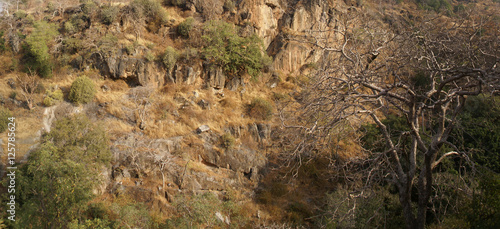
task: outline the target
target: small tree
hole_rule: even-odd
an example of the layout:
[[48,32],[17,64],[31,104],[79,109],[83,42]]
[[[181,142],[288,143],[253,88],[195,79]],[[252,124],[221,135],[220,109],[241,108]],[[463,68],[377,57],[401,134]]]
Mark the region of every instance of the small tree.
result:
[[33,68],[41,76],[45,78],[50,78],[52,75],[52,70],[53,66],[51,58],[49,53],[49,49],[48,45],[54,38],[58,33],[55,25],[44,21],[40,21],[34,24],[35,29],[26,39],[28,46],[28,52],[26,57],[27,61],[28,69]]
[[85,76],[81,76],[76,79],[75,80],[72,84],[69,95],[70,102],[71,101],[77,104],[84,104],[90,102],[94,98],[96,91],[95,86],[92,80]]
[[252,76],[256,76],[262,68],[269,64],[271,60],[263,50],[263,44],[259,37],[254,34],[248,37],[242,37],[238,36],[234,25],[221,21],[210,21],[205,26],[205,33],[202,37],[206,43],[206,46],[203,51],[206,58],[214,62],[218,65],[223,67],[227,74],[235,74],[246,71]]
[[30,74],[26,74],[17,77],[17,81],[20,86],[21,86],[22,90],[21,92],[26,102],[29,109],[33,109],[34,105],[34,95],[37,88],[39,84],[39,82],[38,78],[36,74],[30,70]]
[[191,17],[189,17],[181,23],[179,25],[177,29],[179,34],[184,37],[189,37],[189,33],[192,28],[194,21],[195,20]]
[[165,67],[168,71],[171,71],[176,63],[179,56],[179,55],[175,48],[174,48],[170,46],[168,47],[167,47],[164,53],[161,57],[161,59]]

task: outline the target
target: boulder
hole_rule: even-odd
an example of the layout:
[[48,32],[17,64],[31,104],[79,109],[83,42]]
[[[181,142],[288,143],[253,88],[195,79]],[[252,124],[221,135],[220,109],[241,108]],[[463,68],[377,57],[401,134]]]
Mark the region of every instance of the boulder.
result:
[[196,132],[199,134],[206,132],[210,130],[210,127],[207,125],[203,125],[199,127],[196,129]]

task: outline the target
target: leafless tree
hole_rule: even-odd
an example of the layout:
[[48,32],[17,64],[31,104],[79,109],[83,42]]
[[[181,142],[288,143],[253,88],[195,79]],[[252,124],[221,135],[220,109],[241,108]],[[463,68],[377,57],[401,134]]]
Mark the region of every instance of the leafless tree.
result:
[[[296,130],[300,137],[293,140],[296,145],[291,151],[295,161],[301,162],[304,156],[324,146],[328,147],[340,127],[347,125],[358,126],[364,122],[375,123],[382,134],[386,146],[384,152],[370,152],[368,156],[350,159],[359,161],[364,164],[366,185],[376,178],[388,180],[398,188],[399,201],[402,206],[407,228],[424,228],[434,179],[433,171],[447,156],[458,155],[468,159],[468,155],[448,140],[468,96],[474,96],[484,93],[498,94],[500,87],[500,72],[496,66],[500,59],[499,44],[499,26],[487,16],[479,14],[469,14],[464,18],[456,19],[440,16],[434,18],[414,19],[409,23],[404,23],[390,27],[365,14],[350,12],[338,18],[339,25],[334,31],[341,38],[340,42],[332,42],[320,35],[322,31],[311,31],[303,37],[297,38],[316,46],[331,54],[331,58],[325,62],[312,78],[315,83],[307,90],[301,94],[300,120],[293,122],[282,119],[285,128]],[[395,135],[383,121],[390,114],[401,116],[406,122],[407,130],[400,135]],[[418,194],[412,193],[413,188],[418,189]],[[453,150],[444,152],[445,148]],[[416,203],[411,202],[418,199]]]
[[30,70],[29,73],[27,73],[21,76],[17,76],[17,82],[20,86],[22,90],[21,93],[26,101],[27,105],[30,110],[34,108],[34,98],[35,92],[39,84],[39,80],[38,76],[34,72]]
[[146,127],[146,123],[145,123],[149,109],[153,103],[152,96],[154,92],[154,88],[153,88],[149,86],[144,86],[142,87],[138,87],[130,90],[129,97],[130,99],[133,103],[135,107],[134,108],[136,112],[136,117],[139,121],[139,126],[142,130]]

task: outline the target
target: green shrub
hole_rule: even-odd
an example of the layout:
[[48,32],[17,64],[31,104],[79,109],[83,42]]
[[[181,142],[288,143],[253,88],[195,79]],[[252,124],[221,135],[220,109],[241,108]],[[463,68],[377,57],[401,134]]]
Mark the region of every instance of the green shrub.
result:
[[264,120],[267,120],[271,118],[273,110],[273,108],[270,102],[264,99],[260,98],[254,98],[251,103],[247,105],[246,110],[247,115],[252,118]]
[[145,17],[148,24],[153,24],[157,26],[158,26],[167,22],[168,20],[168,14],[165,9],[161,6],[160,2],[156,0],[134,0],[130,5],[132,8],[136,18],[140,19]]
[[169,71],[173,69],[174,66],[177,61],[179,55],[177,51],[173,47],[169,46],[170,47],[167,47],[164,53],[161,57],[162,62],[167,70]]
[[109,5],[106,5],[101,8],[100,15],[101,22],[104,24],[109,25],[113,23],[117,15],[118,15],[119,9],[118,7]]
[[181,23],[179,25],[177,29],[179,34],[184,37],[189,37],[189,33],[192,28],[194,21],[195,20],[191,17],[189,17]]
[[98,7],[97,3],[92,0],[84,0],[80,2],[84,3],[81,5],[82,12],[86,15],[91,17],[97,12],[98,8]]
[[82,77],[79,77],[72,83],[69,95],[69,100],[77,104],[84,104],[89,102],[92,101],[95,95],[96,91],[94,83],[89,78],[85,76],[80,76]]
[[[109,141],[103,128],[95,124],[84,115],[79,114],[67,118],[63,118],[55,122],[51,132],[44,136],[40,147],[31,153],[26,164],[20,168],[19,181],[19,193],[15,192],[19,198],[19,206],[21,210],[16,222],[20,228],[68,228],[68,224],[77,218],[83,220],[83,213],[88,205],[88,201],[92,199],[94,188],[101,178],[100,171],[111,159],[111,152],[108,145]],[[94,228],[104,228],[102,227],[90,227]]]
[[79,53],[77,52],[83,48],[82,41],[81,39],[75,38],[68,38],[64,40],[63,41],[63,50],[68,53],[72,54]]
[[242,37],[238,36],[234,25],[221,21],[209,21],[204,28],[204,34],[202,37],[206,43],[206,46],[203,51],[205,57],[218,65],[223,67],[226,73],[232,75],[241,73],[241,71],[247,71],[250,75],[254,77],[260,73],[261,69],[270,63],[271,59],[264,53],[262,41],[255,34],[248,37]]
[[46,96],[43,101],[43,105],[48,107],[51,106],[52,106],[63,100],[63,93],[61,89],[57,88],[58,89],[48,90]]
[[57,30],[56,25],[48,23],[44,21],[40,21],[34,24],[35,29],[26,39],[27,45],[27,64],[29,69],[33,69],[37,71],[39,75],[45,78],[49,78],[52,76],[52,72],[53,64],[49,53],[49,49],[48,45],[54,38],[58,33]]
[[19,10],[14,13],[14,17],[18,19],[24,19],[27,15],[26,11],[22,10]]
[[221,136],[220,140],[221,142],[221,146],[226,149],[230,149],[234,146],[235,142],[235,138],[229,133],[225,133],[225,134]]
[[69,21],[67,21],[66,23],[65,21],[63,28],[64,26],[64,30],[66,33],[70,33],[71,34],[76,32],[76,29],[74,25]]
[[2,51],[2,52],[6,50],[5,42],[5,38],[3,38],[4,32],[5,31],[0,31],[0,51]]
[[5,108],[0,106],[0,133],[4,132],[8,127],[9,120],[7,119],[10,117],[12,117],[12,114],[9,109]]

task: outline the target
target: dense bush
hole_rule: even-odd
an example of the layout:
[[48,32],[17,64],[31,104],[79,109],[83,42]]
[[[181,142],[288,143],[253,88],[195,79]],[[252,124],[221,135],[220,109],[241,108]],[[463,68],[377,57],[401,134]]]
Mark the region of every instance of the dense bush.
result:
[[56,88],[52,90],[48,89],[46,95],[43,101],[43,105],[48,107],[51,106],[52,106],[63,100],[63,93],[61,89],[57,88]]
[[45,78],[49,78],[52,76],[52,72],[53,64],[49,52],[48,43],[54,39],[54,37],[58,34],[57,30],[56,25],[43,21],[40,21],[34,24],[35,30],[26,38],[27,48],[27,55],[25,58],[27,61],[27,68],[37,71],[39,75]]
[[4,132],[8,127],[9,120],[7,119],[10,117],[12,117],[12,113],[6,108],[0,106],[0,133]]
[[93,197],[92,190],[100,179],[99,174],[102,166],[110,162],[111,156],[105,131],[97,125],[93,123],[84,115],[78,115],[67,118],[56,121],[50,133],[44,136],[41,146],[31,153],[26,164],[21,167],[19,179],[19,193],[15,192],[19,197],[19,215],[16,223],[19,228],[67,228],[68,223],[80,217],[87,207],[87,203]]
[[222,135],[220,139],[221,145],[222,147],[226,149],[230,149],[234,146],[235,142],[235,138],[229,133],[226,133]]
[[161,57],[162,62],[167,70],[169,71],[172,70],[176,63],[179,56],[178,52],[173,47],[169,46],[170,47],[167,47],[165,51]]
[[84,104],[89,102],[92,101],[95,95],[96,91],[94,83],[88,77],[84,76],[80,77],[79,77],[72,83],[69,95],[69,100],[77,104]]
[[195,20],[191,17],[189,17],[181,23],[179,25],[177,29],[179,34],[184,37],[189,37],[189,33],[192,28],[194,21]]
[[236,29],[234,25],[221,21],[210,21],[205,25],[203,38],[206,43],[206,46],[203,51],[204,57],[223,67],[226,73],[231,74],[237,74],[243,71],[247,71],[250,75],[254,76],[258,75],[263,67],[270,63],[271,59],[267,56],[263,50],[263,43],[255,34],[248,37],[242,37],[238,36]]
[[500,173],[500,99],[493,97],[480,95],[482,96],[470,97],[466,102],[464,111],[458,117],[459,122],[454,130],[450,141],[456,145],[464,147],[466,151],[473,150],[472,158],[478,165],[483,166],[497,173]]
[[107,5],[106,5],[102,7],[100,13],[100,18],[102,23],[108,25],[112,24],[117,16],[119,11],[119,8],[115,6]]
[[267,120],[271,118],[273,110],[273,108],[270,102],[264,99],[260,98],[254,98],[251,103],[247,105],[246,110],[247,115],[251,117],[256,119]]
[[130,5],[134,13],[134,17],[139,20],[146,18],[146,21],[150,28],[153,27],[158,28],[161,24],[165,24],[168,20],[168,15],[167,11],[163,8],[158,0],[134,0]]

